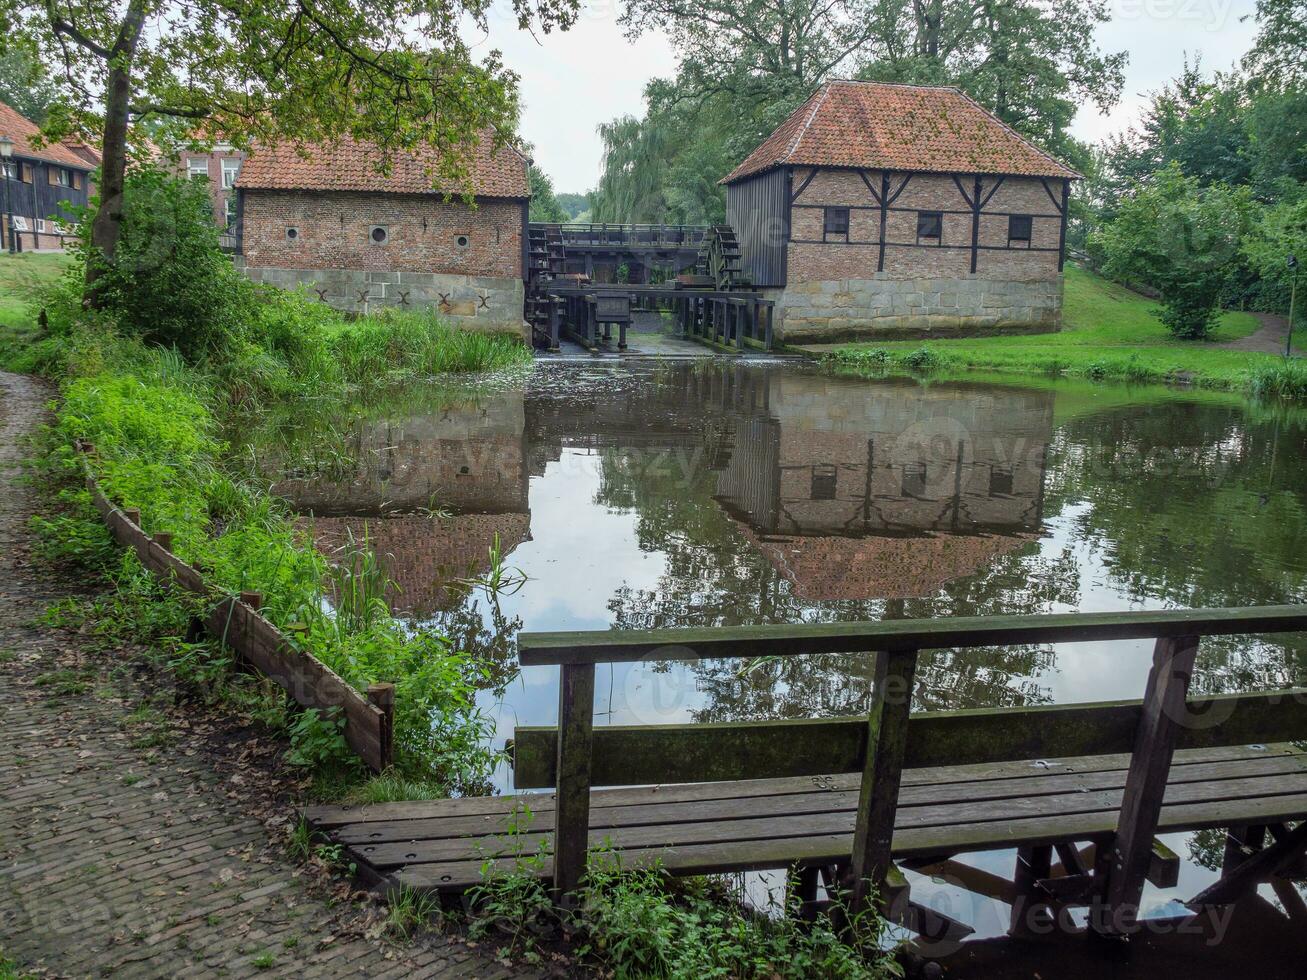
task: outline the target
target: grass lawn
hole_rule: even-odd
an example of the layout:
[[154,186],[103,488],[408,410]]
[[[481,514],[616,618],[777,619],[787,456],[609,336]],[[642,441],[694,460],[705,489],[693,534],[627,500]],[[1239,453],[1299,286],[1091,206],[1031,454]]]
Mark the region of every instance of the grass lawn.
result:
[[[927,346],[934,356],[917,357],[918,364],[948,370],[984,370],[1022,373],[1060,374],[1141,381],[1184,381],[1217,388],[1245,389],[1256,369],[1280,362],[1277,356],[1221,349],[1217,344],[1246,337],[1257,330],[1260,323],[1249,313],[1226,312],[1208,341],[1174,340],[1155,316],[1157,303],[1082,269],[1068,266],[1065,276],[1063,329],[1055,334],[931,340]],[[890,366],[902,365],[903,358],[924,346],[918,341],[833,345],[830,350],[835,361],[853,367],[871,367],[879,359]]]
[[66,253],[16,253],[0,252],[0,325],[12,328],[26,328],[34,325],[39,291],[46,285],[57,279],[69,265],[70,259]]

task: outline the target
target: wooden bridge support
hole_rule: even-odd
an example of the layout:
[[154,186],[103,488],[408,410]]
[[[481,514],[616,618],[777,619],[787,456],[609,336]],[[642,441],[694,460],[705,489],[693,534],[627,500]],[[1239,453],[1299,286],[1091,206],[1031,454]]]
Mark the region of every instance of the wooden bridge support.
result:
[[1096,872],[1102,884],[1103,911],[1091,924],[1095,931],[1106,934],[1132,932],[1137,917],[1179,729],[1185,716],[1187,693],[1199,644],[1198,636],[1162,637],[1155,644],[1153,662],[1146,686],[1142,716],[1137,733],[1115,837],[1096,857]]

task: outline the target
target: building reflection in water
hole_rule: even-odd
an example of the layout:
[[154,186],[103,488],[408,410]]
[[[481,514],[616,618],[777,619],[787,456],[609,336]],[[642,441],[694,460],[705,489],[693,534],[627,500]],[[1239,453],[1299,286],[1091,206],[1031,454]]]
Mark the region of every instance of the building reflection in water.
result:
[[[570,575],[575,537],[532,517],[531,494],[556,492],[566,467],[589,466],[598,486],[571,499],[565,520],[584,525],[600,512],[630,514],[638,549],[662,561],[659,581],[631,587],[619,575],[578,577],[574,587],[607,608],[605,625],[627,628],[921,615],[905,605],[1011,557],[1040,534],[1045,458],[1052,429],[1051,394],[978,386],[870,383],[832,378],[817,371],[717,364],[674,364],[611,385],[602,379],[481,393],[406,414],[402,406],[343,425],[331,467],[291,469],[276,475],[275,489],[311,520],[316,541],[326,554],[366,535],[396,589],[393,607],[493,661],[497,686],[515,675],[514,637],[520,628],[595,628],[595,621],[533,623],[526,603],[469,584],[487,572],[496,539],[507,565],[526,541],[536,562]],[[866,701],[866,658],[806,658],[742,679],[722,665],[700,664],[695,685],[703,697],[695,716],[716,719],[858,712]],[[1046,651],[981,651],[964,667],[941,651],[923,658],[921,680],[947,703],[1017,703],[1044,698],[1031,679],[1049,666]]]

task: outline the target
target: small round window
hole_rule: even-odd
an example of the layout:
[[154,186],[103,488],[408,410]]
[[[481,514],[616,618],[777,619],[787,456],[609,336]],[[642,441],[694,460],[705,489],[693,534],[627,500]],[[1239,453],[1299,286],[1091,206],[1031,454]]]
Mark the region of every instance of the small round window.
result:
[[299,230],[295,227],[287,227],[285,231],[285,235],[287,239],[292,241],[297,240],[299,236]]
[[469,237],[466,235],[460,235],[456,237],[456,245],[461,248],[466,248],[469,243]]
[[376,244],[384,244],[388,239],[388,232],[386,227],[382,226],[373,226],[370,231],[370,237],[372,242]]

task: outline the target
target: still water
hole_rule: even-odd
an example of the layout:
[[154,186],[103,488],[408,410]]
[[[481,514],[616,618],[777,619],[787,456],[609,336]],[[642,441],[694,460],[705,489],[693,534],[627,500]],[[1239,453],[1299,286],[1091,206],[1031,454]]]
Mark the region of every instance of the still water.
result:
[[[931,383],[834,377],[813,366],[705,361],[645,365],[540,364],[524,379],[428,389],[322,418],[285,420],[249,437],[274,462],[276,490],[309,514],[324,545],[366,528],[398,590],[396,610],[491,658],[497,669],[481,700],[504,740],[515,726],[555,723],[557,668],[516,669],[515,635],[522,630],[614,629],[1307,602],[1307,414],[1215,393],[1072,383]],[[802,658],[741,673],[739,661],[601,666],[596,679],[598,725],[853,715],[866,710],[868,665],[864,657]],[[922,654],[919,709],[1081,702],[1141,696],[1152,644],[1115,642]],[[1203,692],[1258,690],[1302,684],[1307,667],[1304,637],[1205,639],[1194,687]],[[496,541],[508,587],[495,592],[468,582],[487,575]]]

